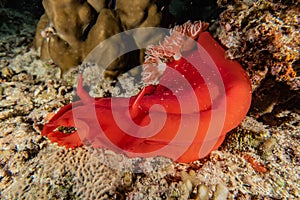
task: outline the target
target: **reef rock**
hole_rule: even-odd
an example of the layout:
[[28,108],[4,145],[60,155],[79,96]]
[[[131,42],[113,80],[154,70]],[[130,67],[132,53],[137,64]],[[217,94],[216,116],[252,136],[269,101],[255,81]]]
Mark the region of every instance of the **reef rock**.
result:
[[227,56],[232,59],[236,59],[242,63],[249,74],[253,85],[253,89],[258,88],[262,81],[269,77],[275,79],[279,82],[289,84],[292,90],[300,90],[299,66],[300,50],[300,37],[299,14],[300,12],[299,1],[295,0],[285,1],[287,0],[260,0],[256,1],[242,0],[235,1],[217,0],[220,6],[226,5],[227,9],[220,15],[220,21],[221,29],[219,38],[223,45],[227,47]]

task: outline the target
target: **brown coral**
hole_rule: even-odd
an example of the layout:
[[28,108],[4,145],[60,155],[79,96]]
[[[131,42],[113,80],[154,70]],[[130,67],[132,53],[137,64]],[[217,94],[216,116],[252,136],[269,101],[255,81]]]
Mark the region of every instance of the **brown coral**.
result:
[[[45,13],[41,18],[38,24],[36,33],[35,44],[37,48],[41,47],[41,58],[46,59],[51,59],[65,71],[70,68],[76,66],[81,63],[91,50],[106,39],[112,36],[129,29],[140,27],[145,27],[160,26],[162,19],[162,11],[157,5],[155,0],[151,0],[139,1],[137,0],[129,2],[124,0],[119,0],[115,8],[111,8],[107,1],[103,0],[44,0],[43,5],[45,9]],[[106,76],[113,78],[129,68],[138,64],[140,58],[138,51],[118,57],[106,70]],[[110,46],[116,46],[109,50],[106,55],[98,55],[104,57],[115,51],[118,52],[116,48],[119,48],[120,42]],[[131,41],[135,44],[133,34]],[[143,36],[146,40],[148,36]]]
[[[299,24],[299,17],[300,9],[297,1],[258,0],[260,1],[236,1],[237,3],[228,6],[227,10],[222,13],[220,17],[221,31],[219,38],[224,45],[229,48],[227,52],[227,56],[232,59],[237,59],[241,61],[250,74],[254,88],[256,88],[266,76],[274,76],[278,81],[285,82],[291,85],[293,89],[300,89],[300,83],[299,74],[297,77],[297,71],[299,71],[300,43]],[[222,4],[221,0],[218,4]]]

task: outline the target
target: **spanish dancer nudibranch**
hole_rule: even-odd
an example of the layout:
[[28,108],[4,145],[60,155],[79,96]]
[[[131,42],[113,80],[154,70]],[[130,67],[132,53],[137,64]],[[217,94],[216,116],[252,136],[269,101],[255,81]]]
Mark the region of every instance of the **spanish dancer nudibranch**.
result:
[[[91,145],[96,148],[107,148],[125,154],[130,157],[136,157],[165,156],[179,162],[190,162],[206,156],[221,145],[227,133],[238,125],[246,115],[251,103],[251,85],[247,75],[238,62],[225,59],[225,51],[206,30],[208,24],[198,21],[193,23],[189,22],[173,28],[168,36],[158,45],[149,47],[146,52],[143,75],[143,80],[148,83],[137,95],[129,98],[119,97],[92,98],[82,87],[82,76],[79,77],[77,93],[81,100],[65,106],[43,127],[42,135],[48,137],[52,142],[56,142],[61,146],[72,148],[84,145]],[[74,127],[70,133],[64,133],[60,127]]]

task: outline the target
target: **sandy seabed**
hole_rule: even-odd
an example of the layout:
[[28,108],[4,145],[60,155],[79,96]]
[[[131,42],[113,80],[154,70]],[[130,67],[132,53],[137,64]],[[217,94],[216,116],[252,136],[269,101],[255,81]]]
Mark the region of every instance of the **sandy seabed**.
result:
[[[70,102],[74,94],[73,86],[77,77],[77,69],[70,71],[61,79],[60,69],[50,63],[39,60],[39,53],[29,48],[33,38],[36,21],[27,19],[27,24],[22,23],[24,18],[20,13],[6,9],[7,17],[13,19],[13,23],[1,25],[0,48],[1,69],[0,104],[0,199],[209,199],[300,199],[300,176],[300,133],[300,115],[296,111],[286,110],[276,114],[286,118],[284,122],[274,125],[266,125],[252,117],[247,116],[239,127],[228,133],[225,141],[219,150],[214,151],[207,158],[188,164],[176,163],[166,158],[161,157],[145,159],[138,158],[130,159],[108,150],[83,147],[72,150],[52,144],[47,138],[41,136],[41,130],[45,117]],[[137,92],[137,86],[128,75],[124,75],[119,82],[127,89],[122,95],[129,96]],[[108,84],[103,84],[101,90],[116,91]]]

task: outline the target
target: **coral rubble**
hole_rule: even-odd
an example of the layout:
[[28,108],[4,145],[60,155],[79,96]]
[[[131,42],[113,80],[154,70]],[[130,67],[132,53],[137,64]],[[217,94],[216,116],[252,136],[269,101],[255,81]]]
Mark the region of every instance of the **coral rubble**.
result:
[[235,1],[230,1],[218,0],[219,5],[227,4],[227,9],[220,16],[221,31],[219,38],[224,45],[229,48],[227,52],[227,56],[232,59],[238,59],[242,63],[249,73],[251,77],[254,89],[267,77],[275,77],[277,81],[289,84],[293,90],[298,90],[300,86],[299,70],[300,44],[299,14],[300,12],[299,1],[260,0],[254,1],[245,0]]
[[[81,63],[91,50],[105,40],[112,36],[129,29],[141,27],[155,27],[161,25],[163,16],[163,12],[168,10],[159,7],[156,0],[146,0],[142,1],[136,0],[128,2],[124,0],[118,0],[116,6],[112,5],[112,1],[98,0],[87,0],[82,1],[76,0],[44,0],[43,5],[45,9],[45,13],[41,18],[37,27],[35,41],[35,46],[41,49],[41,58],[46,59],[51,59],[65,71],[70,68],[76,66]],[[138,52],[133,52],[119,57],[112,63],[108,67],[105,74],[108,77],[113,78],[119,75],[122,71],[126,71],[131,66],[138,64],[140,56]],[[118,49],[114,49],[108,52],[104,55],[98,55],[103,57],[108,55]],[[119,48],[120,42],[116,42],[109,46],[117,46],[114,48]],[[126,40],[132,40],[131,42],[135,44],[134,39],[134,35],[133,38],[126,38]],[[105,68],[108,66],[101,66]]]

